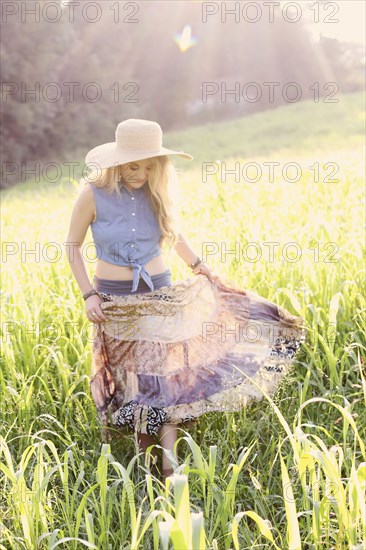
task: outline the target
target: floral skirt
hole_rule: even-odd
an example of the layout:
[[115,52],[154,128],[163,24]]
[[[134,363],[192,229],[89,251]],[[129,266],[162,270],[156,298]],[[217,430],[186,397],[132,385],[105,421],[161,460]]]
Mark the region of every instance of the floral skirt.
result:
[[296,352],[305,339],[304,321],[301,317],[293,315],[285,309],[251,291],[239,288],[233,281],[217,276],[211,282],[205,275],[199,274],[185,280],[144,293],[119,296],[100,292],[103,301],[100,306],[107,320],[94,326],[90,388],[103,429],[103,441],[109,440],[110,430],[124,427],[135,432],[155,434],[164,423],[177,424],[190,423],[208,411],[234,412],[264,397],[262,390],[272,397],[294,362]]

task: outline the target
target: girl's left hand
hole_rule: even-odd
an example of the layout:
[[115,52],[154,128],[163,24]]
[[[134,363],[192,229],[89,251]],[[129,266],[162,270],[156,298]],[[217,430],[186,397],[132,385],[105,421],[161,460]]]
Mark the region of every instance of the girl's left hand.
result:
[[192,270],[194,274],[202,274],[206,276],[212,282],[213,282],[215,277],[209,268],[205,263],[201,262],[199,265]]

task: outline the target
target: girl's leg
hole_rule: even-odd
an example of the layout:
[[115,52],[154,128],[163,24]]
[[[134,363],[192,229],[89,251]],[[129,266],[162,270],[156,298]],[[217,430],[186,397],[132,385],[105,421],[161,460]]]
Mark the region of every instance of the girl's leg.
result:
[[[154,445],[157,443],[156,442],[153,435],[148,434],[144,434],[140,432],[137,432],[138,445],[139,445],[140,450],[144,452],[146,454],[145,452],[150,445]],[[156,448],[152,448],[150,452],[151,457],[152,457],[155,464],[157,463],[158,457],[158,453]]]
[[155,444],[155,441],[152,435],[146,434],[144,434],[140,432],[138,432],[138,441],[140,449],[140,450],[145,451],[151,444]]
[[[163,424],[158,432],[159,439],[162,447],[168,450],[173,451],[174,445],[177,439],[177,425],[173,424]],[[172,474],[173,472],[170,461],[163,451],[162,458],[162,466],[163,474],[164,478]]]

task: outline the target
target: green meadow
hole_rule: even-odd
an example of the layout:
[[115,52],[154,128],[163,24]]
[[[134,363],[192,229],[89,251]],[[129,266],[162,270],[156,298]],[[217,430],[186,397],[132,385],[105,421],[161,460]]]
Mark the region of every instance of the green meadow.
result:
[[[165,146],[193,154],[193,162],[176,159],[181,227],[193,249],[204,258],[212,271],[277,303],[305,319],[306,340],[297,355],[292,371],[273,397],[263,394],[263,399],[235,413],[205,413],[194,426],[180,429],[173,462],[175,475],[163,482],[152,474],[149,459],[136,452],[133,435],[123,435],[103,445],[89,386],[91,367],[92,326],[87,319],[82,298],[63,248],[88,146],[57,162],[78,162],[71,179],[66,171],[52,183],[50,175],[20,183],[2,193],[1,378],[1,490],[0,549],[158,549],[191,550],[195,549],[362,550],[366,540],[366,467],[365,270],[364,93],[338,95],[338,103],[308,102],[294,104],[242,118],[164,135]],[[193,276],[178,254],[165,252],[175,281]],[[84,244],[87,270],[92,281],[95,263],[90,228]]]

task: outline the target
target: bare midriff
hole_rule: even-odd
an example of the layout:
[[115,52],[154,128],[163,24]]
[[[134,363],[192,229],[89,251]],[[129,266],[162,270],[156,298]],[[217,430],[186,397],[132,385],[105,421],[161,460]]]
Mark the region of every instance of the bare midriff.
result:
[[[110,263],[100,259],[96,261],[95,274],[98,278],[114,280],[133,280],[133,268],[128,266],[121,266]],[[151,276],[160,274],[169,268],[166,264],[162,255],[160,255],[153,258],[143,266]],[[94,212],[93,222],[96,218],[96,213]]]
[[[133,268],[128,266],[120,266],[106,262],[103,260],[99,259],[96,263],[95,274],[98,278],[113,280],[133,280]],[[143,266],[151,276],[159,274],[167,270],[168,268],[162,255],[153,258]]]

